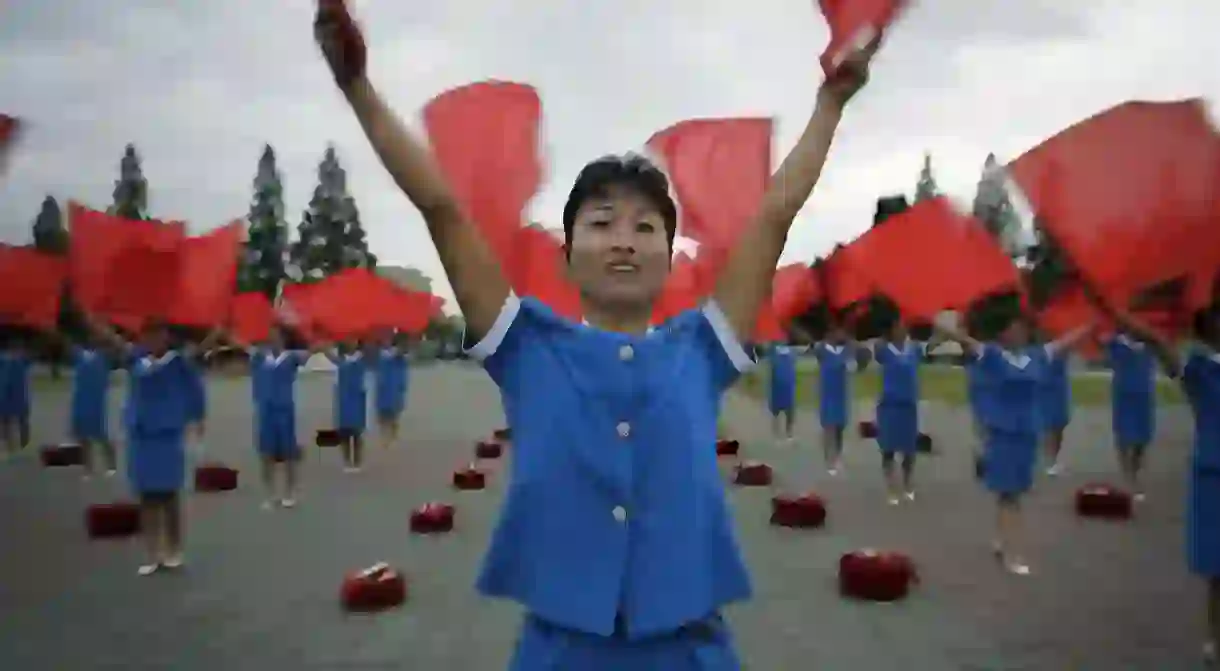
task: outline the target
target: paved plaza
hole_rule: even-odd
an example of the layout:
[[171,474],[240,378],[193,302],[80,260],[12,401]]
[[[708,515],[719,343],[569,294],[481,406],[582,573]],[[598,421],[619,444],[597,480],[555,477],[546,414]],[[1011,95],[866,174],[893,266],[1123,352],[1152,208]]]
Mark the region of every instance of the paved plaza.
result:
[[[469,363],[436,363],[414,370],[403,440],[389,451],[371,447],[365,473],[345,476],[335,450],[308,447],[301,504],[296,510],[260,511],[247,379],[211,380],[208,452],[242,470],[237,492],[189,497],[188,566],[183,573],[136,577],[142,554],[138,541],[87,541],[81,516],[85,505],[126,496],[123,477],[82,482],[76,469],[43,470],[33,454],[0,465],[0,671],[382,669],[466,671],[504,669],[520,617],[515,607],[479,598],[472,585],[497,512],[506,463],[492,464],[490,487],[482,492],[454,492],[449,487],[450,472],[471,459],[473,441],[502,424],[496,390],[481,371]],[[829,526],[817,532],[770,528],[768,489],[730,489],[738,531],[755,581],[756,598],[727,612],[750,670],[890,671],[895,670],[1179,671],[1198,668],[1202,628],[1202,586],[1185,571],[1182,536],[1184,471],[1189,458],[1190,422],[1184,406],[1163,407],[1148,476],[1148,499],[1130,524],[1099,523],[1074,517],[1072,491],[1085,481],[1112,479],[1108,408],[1080,409],[1070,429],[1065,477],[1040,481],[1027,504],[1032,578],[1001,574],[988,548],[995,508],[973,479],[965,409],[927,405],[922,416],[941,453],[924,461],[918,473],[919,495],[914,504],[892,509],[884,502],[876,444],[849,437],[846,476],[831,480],[820,467],[814,411],[802,414],[798,447],[771,446],[766,413],[756,401],[735,393],[725,404],[725,424],[743,443],[743,455],[771,462],[778,476],[777,490],[816,489],[830,501]],[[910,599],[892,606],[846,602],[837,594],[835,569],[841,553],[867,546],[907,551],[917,563],[922,581]],[[401,610],[373,616],[344,616],[336,598],[343,573],[385,560],[409,573],[411,595]],[[301,437],[327,425],[331,414],[331,376],[319,372],[301,377],[297,396]],[[67,385],[39,385],[33,420],[35,442],[58,441],[66,421]],[[456,532],[440,537],[412,537],[406,529],[410,509],[431,499],[452,502],[458,507]],[[123,394],[114,393],[114,418]]]

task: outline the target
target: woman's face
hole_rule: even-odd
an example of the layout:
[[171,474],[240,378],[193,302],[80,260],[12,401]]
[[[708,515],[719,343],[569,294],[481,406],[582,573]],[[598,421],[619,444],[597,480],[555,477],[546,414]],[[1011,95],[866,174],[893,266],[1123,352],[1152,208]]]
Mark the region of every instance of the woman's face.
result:
[[896,321],[890,329],[888,336],[890,341],[895,342],[905,341],[909,334],[906,324],[901,321]]
[[846,340],[846,330],[840,325],[836,324],[829,327],[827,333],[827,340],[831,343],[837,345],[844,343]]
[[611,186],[604,197],[588,199],[577,212],[572,230],[568,274],[581,291],[582,298],[596,308],[622,314],[650,311],[654,300],[660,292],[670,269],[670,246],[663,217],[651,201],[634,190]]
[[1018,349],[1027,346],[1030,340],[1030,336],[1029,327],[1023,319],[1019,318],[1012,320],[1005,329],[1001,332],[999,337],[1001,345],[1007,349]]
[[140,343],[143,349],[155,356],[159,356],[165,353],[169,348],[169,332],[167,327],[163,325],[156,324],[145,327],[141,332],[140,339]]
[[269,331],[267,343],[269,347],[275,350],[282,350],[285,346],[285,339],[283,331],[279,326],[272,326]]

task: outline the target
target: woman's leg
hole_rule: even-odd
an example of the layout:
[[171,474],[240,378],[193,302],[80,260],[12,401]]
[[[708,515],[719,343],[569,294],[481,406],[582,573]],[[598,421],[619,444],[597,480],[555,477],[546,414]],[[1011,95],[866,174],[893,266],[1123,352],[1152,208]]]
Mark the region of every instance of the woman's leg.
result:
[[891,451],[882,451],[882,467],[885,480],[888,498],[890,505],[897,505],[900,503],[901,489],[899,480],[895,468],[895,454]]
[[1205,655],[1211,656],[1209,661],[1213,663],[1220,661],[1217,656],[1220,652],[1220,576],[1212,576],[1207,579],[1207,614],[1209,639],[1205,648]]
[[914,451],[903,455],[902,464],[902,485],[904,493],[907,499],[913,501],[915,497],[913,485],[913,477],[917,455]]
[[1029,567],[1021,557],[1019,549],[1021,545],[1021,523],[1020,494],[1002,493],[998,495],[997,508],[997,537],[994,548],[998,558],[1007,570],[1018,575],[1028,575],[1030,571]]
[[283,466],[285,478],[285,490],[284,498],[281,499],[281,504],[285,507],[294,507],[297,499],[298,485],[298,472],[300,461],[300,454],[292,453],[283,462]]
[[169,494],[164,504],[165,534],[167,545],[167,553],[162,565],[168,568],[177,568],[183,565],[184,559],[184,533],[185,523],[182,499],[177,491]]
[[150,575],[158,569],[165,556],[165,541],[163,528],[164,510],[156,494],[141,495],[140,510],[142,535],[146,547],[147,559],[145,563],[138,568],[139,575]]
[[265,497],[262,507],[266,510],[270,510],[273,506],[276,498],[275,475],[275,460],[270,454],[260,454],[260,472],[261,480],[265,493]]
[[358,432],[353,434],[352,443],[352,466],[358,471],[362,469],[364,452],[363,438],[362,433]]

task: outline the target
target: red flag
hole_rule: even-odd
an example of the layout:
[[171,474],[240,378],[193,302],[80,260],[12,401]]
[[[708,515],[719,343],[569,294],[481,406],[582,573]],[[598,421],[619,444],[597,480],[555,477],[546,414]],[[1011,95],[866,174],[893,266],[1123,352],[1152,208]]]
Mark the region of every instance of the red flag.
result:
[[98,313],[129,325],[142,324],[152,319],[168,321],[178,299],[178,282],[181,274],[183,241],[166,236],[155,239],[139,240],[119,250],[114,256],[107,270],[104,281],[106,291],[99,305]]
[[265,295],[259,292],[248,292],[239,294],[233,297],[230,306],[230,329],[239,341],[246,344],[253,344],[265,341],[269,336],[271,328],[274,322],[274,313],[271,302]]
[[45,254],[29,248],[0,245],[0,285],[3,289],[0,293],[0,322],[51,331],[57,326],[67,267],[63,258]]
[[[1017,270],[998,245],[973,218],[957,213],[946,199],[942,197],[922,201],[878,227],[871,229],[851,246],[853,266],[869,277],[877,290],[892,300],[908,320],[929,321],[945,309],[965,308],[983,296],[1017,287],[1020,281]],[[934,263],[914,261],[934,258]]]
[[229,314],[236,282],[238,259],[243,233],[242,222],[236,221],[206,234],[186,239],[183,243],[180,273],[175,301],[169,320],[175,324],[208,328],[222,324]]
[[683,121],[653,135],[646,144],[665,166],[680,209],[680,229],[684,235],[698,241],[703,248],[729,250],[741,233],[757,217],[771,174],[771,143],[773,124],[770,118],[737,118],[733,119],[699,119]]
[[566,277],[566,261],[561,239],[555,234],[539,225],[534,224],[517,229],[514,239],[514,249],[509,267],[509,277],[515,293],[519,296],[531,296],[546,304],[557,314],[574,321],[580,321],[582,313],[579,291]]
[[827,77],[833,75],[840,65],[855,52],[865,48],[877,39],[881,38],[888,27],[897,17],[906,4],[905,0],[817,0],[830,30],[830,42],[821,57],[821,65]]
[[128,220],[85,208],[76,203],[69,203],[69,278],[75,302],[85,311],[113,318],[118,315],[104,313],[102,304],[109,290],[107,284],[110,269],[120,251],[135,244],[144,244],[164,249],[185,238],[185,226],[180,222],[168,222]]
[[867,233],[846,246],[838,246],[823,263],[822,274],[827,303],[834,310],[843,310],[870,297],[875,291],[872,281],[864,272],[865,265],[860,260],[859,245],[867,237]]
[[777,269],[773,278],[770,304],[777,318],[784,324],[803,313],[820,298],[820,289],[813,271],[805,264],[791,264]]
[[433,295],[422,292],[413,291],[390,284],[388,287],[386,316],[379,326],[393,328],[405,333],[416,334],[422,333],[427,327],[431,319],[433,306]]
[[1181,253],[1210,238],[1206,232],[1216,222],[1216,170],[1220,163],[1220,140],[1208,121],[1202,101],[1190,100],[1166,103],[1128,102],[1105,111],[1069,128],[1022,155],[1009,165],[1010,176],[1041,220],[1044,227],[1092,287],[1123,304],[1143,288],[1193,271],[1189,257]]
[[312,290],[309,301],[309,316],[313,326],[338,339],[358,338],[366,335],[376,328],[385,326],[386,309],[389,302],[390,285],[388,281],[363,268],[351,268],[327,277]]
[[[1063,337],[1072,331],[1091,323],[1096,325],[1098,333],[1107,333],[1113,331],[1113,325],[1109,321],[1093,304],[1078,282],[1070,281],[1060,286],[1058,290],[1036,314],[1035,319],[1039,328],[1051,341]],[[1096,358],[1100,353],[1100,340],[1096,335],[1081,343],[1078,349],[1082,355],[1090,359]]]
[[761,343],[779,342],[785,340],[786,336],[783,326],[772,305],[768,302],[759,311],[753,335],[754,342]]
[[707,247],[701,247],[695,256],[680,252],[674,257],[669,275],[654,305],[652,319],[652,323],[659,324],[685,311],[698,307],[713,291],[716,277],[723,261],[723,255]]
[[542,168],[539,152],[541,104],[536,91],[528,85],[504,82],[480,82],[448,91],[431,100],[423,109],[423,118],[434,154],[451,187],[472,221],[479,229],[504,269],[512,253],[514,231],[522,225],[522,213],[539,188],[542,178]]

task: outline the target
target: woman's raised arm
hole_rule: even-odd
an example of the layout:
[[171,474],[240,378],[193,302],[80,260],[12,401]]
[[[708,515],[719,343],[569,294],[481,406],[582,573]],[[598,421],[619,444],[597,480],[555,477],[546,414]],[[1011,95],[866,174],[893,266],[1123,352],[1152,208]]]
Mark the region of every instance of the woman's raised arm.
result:
[[315,35],[336,82],[350,104],[369,141],[385,168],[423,217],[466,321],[469,337],[478,340],[490,329],[508,296],[509,286],[504,273],[486,241],[473,223],[468,220],[431,152],[420,139],[416,138],[381,98],[366,74],[366,49],[362,34],[342,0],[319,0],[315,24]]

